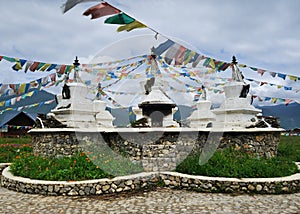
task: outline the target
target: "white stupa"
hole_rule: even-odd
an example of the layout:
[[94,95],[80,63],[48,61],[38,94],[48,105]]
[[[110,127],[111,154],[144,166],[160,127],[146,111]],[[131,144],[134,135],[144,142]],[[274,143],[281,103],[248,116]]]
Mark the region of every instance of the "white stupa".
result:
[[225,84],[224,88],[225,94],[225,101],[221,104],[220,108],[214,109],[213,112],[216,116],[216,121],[212,124],[216,128],[222,128],[231,130],[242,129],[246,128],[246,127],[254,124],[257,120],[257,114],[262,112],[260,109],[256,109],[253,105],[251,105],[247,96],[247,91],[243,92],[247,86],[243,79],[243,77],[237,66],[237,62],[233,56],[232,69],[232,82]]
[[[58,103],[57,107],[50,112],[60,122],[68,127],[79,128],[88,128],[109,127],[113,127],[113,122],[114,118],[106,109],[106,102],[99,100],[91,100],[87,98],[87,95],[89,90],[87,86],[81,81],[77,71],[75,68],[74,78],[74,82],[70,83],[65,83],[63,90],[61,95],[57,95],[57,99]],[[78,65],[74,67],[77,68],[79,64],[77,58],[76,59],[74,65]]]

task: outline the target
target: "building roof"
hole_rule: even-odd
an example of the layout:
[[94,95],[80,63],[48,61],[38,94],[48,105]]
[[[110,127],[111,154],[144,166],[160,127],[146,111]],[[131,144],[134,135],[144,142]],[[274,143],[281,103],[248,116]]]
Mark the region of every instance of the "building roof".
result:
[[37,116],[37,114],[31,113],[21,112],[15,111],[11,111],[6,113],[5,112],[4,116],[0,122],[0,127],[1,127],[5,125],[15,118],[19,116],[20,114],[24,114],[30,119],[34,122]]
[[[1,114],[0,115],[0,126],[2,126],[6,124],[21,113],[23,113],[30,118],[34,120],[38,114],[46,114],[51,111],[51,109],[55,108],[57,104],[56,102],[51,103],[53,104],[43,105],[38,105],[34,107],[30,108],[25,108],[19,111],[15,110],[11,110],[5,111]],[[15,108],[26,106],[37,103],[41,103],[47,101],[55,99],[55,95],[43,90],[33,89],[35,93],[30,97],[26,97],[25,99],[21,99],[13,105],[7,106],[0,106],[0,111],[9,108],[17,109]],[[3,101],[11,99],[22,95],[18,94],[18,95],[7,96],[3,97],[0,98],[0,102]]]
[[153,86],[151,92],[139,103],[142,104],[170,104],[174,105],[175,103],[164,93],[161,90],[158,86]]

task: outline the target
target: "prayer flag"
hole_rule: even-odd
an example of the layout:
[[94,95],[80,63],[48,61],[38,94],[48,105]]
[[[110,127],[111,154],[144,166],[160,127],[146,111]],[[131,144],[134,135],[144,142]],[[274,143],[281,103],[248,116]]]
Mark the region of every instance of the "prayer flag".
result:
[[91,2],[96,0],[67,0],[66,3],[64,3],[61,7],[63,13],[65,13],[69,10],[73,8],[75,6],[80,3],[87,2]]
[[285,104],[286,106],[291,102],[293,101],[290,99],[285,99]]
[[285,80],[286,76],[285,74],[278,73],[277,76]]
[[247,67],[247,65],[243,64],[238,64],[238,67],[242,67],[243,68]]
[[292,87],[284,86],[284,90],[292,90]]
[[277,98],[272,98],[271,101],[272,103],[276,103],[277,102]]
[[52,65],[48,63],[45,63],[40,69],[40,71],[44,71]]
[[83,13],[83,15],[87,16],[91,15],[91,19],[94,19],[109,15],[120,13],[121,11],[105,2],[104,2],[90,8]]
[[23,66],[26,62],[26,60],[20,59],[16,59],[16,64],[11,68],[16,71],[17,71],[21,69],[22,69]]
[[29,68],[33,63],[32,61],[28,61],[25,66],[25,69],[24,71],[26,74]]
[[180,47],[180,45],[176,43],[174,45],[169,48],[165,55],[165,60],[167,64],[171,64],[172,61],[176,55],[176,54],[178,51]]
[[184,65],[185,65],[193,61],[193,59],[196,53],[194,51],[188,50],[187,50],[184,57]]
[[181,65],[183,63],[184,57],[186,50],[187,49],[183,46],[180,46],[180,47],[175,56],[175,65]]
[[200,55],[197,53],[194,57],[193,64],[192,62],[192,67],[194,67],[194,69],[203,58],[204,60],[204,56]]
[[147,26],[140,22],[136,20],[135,21],[129,24],[128,24],[121,26],[117,29],[117,32],[125,31],[125,29],[128,33],[129,32],[134,29],[139,28],[146,28]]
[[66,65],[60,65],[60,67],[58,73],[60,74],[64,74],[65,68],[66,70]]
[[36,70],[40,63],[38,62],[33,62],[30,66],[30,68],[29,66],[30,71],[34,72]]
[[265,70],[261,69],[257,69],[257,73],[261,74],[262,77],[265,72]]
[[225,71],[230,65],[230,63],[226,63],[224,62],[220,65],[218,65],[218,70],[220,70]]
[[115,15],[106,19],[104,22],[104,23],[111,24],[129,24],[135,21],[136,20],[124,13],[121,13],[116,15]]
[[16,59],[14,58],[3,56],[1,57],[7,61],[12,62],[16,62]]
[[51,70],[56,68],[57,65],[56,64],[52,64],[48,67],[47,71],[51,71]]
[[39,70],[47,63],[41,62],[40,62],[37,68],[37,70]]
[[169,39],[163,43],[161,43],[158,47],[154,49],[154,54],[158,55],[158,56],[162,54],[163,53],[173,45],[175,44],[175,42]]
[[289,79],[293,81],[297,81],[297,77],[296,76],[288,75]]

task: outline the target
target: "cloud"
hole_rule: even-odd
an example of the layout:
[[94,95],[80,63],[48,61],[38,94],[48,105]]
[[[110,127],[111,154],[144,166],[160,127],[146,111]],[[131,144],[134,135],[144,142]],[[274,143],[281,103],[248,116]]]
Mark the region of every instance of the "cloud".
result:
[[[236,55],[240,63],[269,70],[290,74],[299,75],[300,63],[300,15],[298,11],[300,7],[300,0],[279,0],[275,1],[257,0],[248,1],[232,0],[221,1],[217,0],[206,1],[202,0],[188,0],[184,1],[174,0],[159,0],[143,1],[129,0],[125,1],[109,0],[107,1],[164,35],[171,38],[175,38],[207,55],[220,60],[230,61],[232,56]],[[0,50],[2,55],[24,58],[31,60],[44,61],[52,63],[69,64],[73,62],[75,56],[79,56],[83,63],[89,61],[97,54],[102,53],[102,57],[113,57],[133,55],[137,55],[141,53],[149,53],[152,46],[155,42],[154,33],[148,29],[135,30],[129,33],[125,32],[117,33],[115,25],[103,25],[104,18],[92,20],[81,15],[88,7],[97,4],[93,2],[78,5],[63,15],[59,6],[65,1],[59,0],[50,1],[34,0],[20,1],[12,0],[0,2]],[[0,82],[12,80],[17,81],[31,80],[36,78],[36,74],[32,76],[21,76],[0,63],[0,71],[6,75],[1,75]],[[137,40],[131,38],[136,35],[151,34],[153,39]],[[282,85],[287,84],[297,87],[296,83],[272,79],[265,79]],[[245,70],[244,73],[254,78],[263,79],[268,76],[260,76]],[[116,42],[124,39],[124,44]],[[113,56],[112,53],[119,53]]]

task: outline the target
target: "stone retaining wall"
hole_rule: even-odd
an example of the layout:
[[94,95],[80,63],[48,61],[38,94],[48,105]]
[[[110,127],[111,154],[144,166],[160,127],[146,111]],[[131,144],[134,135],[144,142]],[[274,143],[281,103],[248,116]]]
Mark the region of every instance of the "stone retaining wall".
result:
[[185,175],[180,173],[172,172],[167,172],[165,173],[161,173],[160,176],[166,187],[184,189],[192,190],[200,192],[210,192],[233,193],[248,193],[271,194],[276,194],[289,193],[300,192],[300,173],[291,176],[280,178],[259,178],[247,179],[225,178],[211,178],[204,176],[197,176]]
[[50,128],[48,132],[43,131],[39,132],[37,131],[31,132],[32,137],[33,149],[35,155],[44,156],[67,156],[79,151],[87,151],[91,150],[92,146],[107,146],[115,152],[124,156],[133,161],[141,161],[144,171],[173,171],[179,163],[185,159],[188,154],[201,151],[204,145],[215,144],[220,149],[228,147],[232,147],[238,150],[242,150],[258,156],[274,157],[277,153],[277,147],[280,140],[280,131],[266,131],[236,132],[212,133],[205,131],[159,132],[160,131],[142,132],[74,132],[58,131],[52,132]]
[[77,196],[99,195],[111,193],[117,193],[129,191],[134,191],[144,189],[150,189],[156,186],[158,179],[156,173],[143,173],[127,176],[118,177],[113,179],[103,179],[83,181],[72,182],[62,181],[51,181],[33,180],[31,179],[13,176],[9,171],[9,166],[2,173],[1,186],[16,191],[25,193],[47,195],[52,195],[56,196],[60,195]]
[[[11,163],[0,163],[0,175],[2,175],[2,171],[7,167],[11,165]],[[0,176],[1,177],[1,176]]]
[[174,188],[191,190],[201,192],[239,193],[275,194],[300,192],[300,173],[291,176],[279,178],[257,178],[247,179],[225,178],[218,178],[202,176],[195,176],[172,172],[155,172],[141,173],[129,176],[117,177],[113,179],[104,179],[74,182],[45,181],[35,180],[13,176],[9,171],[9,166],[2,172],[1,186],[15,191],[33,194],[52,195],[82,196],[93,195],[98,195],[148,189],[152,189],[158,186],[164,186],[170,188]]

